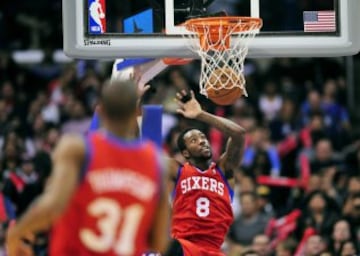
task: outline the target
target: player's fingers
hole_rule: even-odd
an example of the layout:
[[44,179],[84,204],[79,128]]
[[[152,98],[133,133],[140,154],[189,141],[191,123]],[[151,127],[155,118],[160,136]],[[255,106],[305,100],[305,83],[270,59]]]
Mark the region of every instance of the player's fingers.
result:
[[177,109],[176,112],[182,115],[186,114],[185,113],[182,109]]
[[181,108],[185,105],[184,104],[180,99],[175,98],[174,100]]
[[149,85],[145,85],[145,86],[143,90],[144,93],[149,90],[151,86]]
[[192,99],[195,98],[195,95],[193,90],[190,91],[191,97]]
[[185,92],[187,91],[183,89],[184,90],[181,90],[182,95],[185,96],[189,93]]
[[176,98],[177,100],[181,100],[183,96],[181,93],[177,92],[176,94]]

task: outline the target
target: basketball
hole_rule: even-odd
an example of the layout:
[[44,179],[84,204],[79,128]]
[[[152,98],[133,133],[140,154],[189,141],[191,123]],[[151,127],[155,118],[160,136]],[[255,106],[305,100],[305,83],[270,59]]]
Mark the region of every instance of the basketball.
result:
[[234,82],[238,85],[246,83],[242,74],[237,74],[233,69],[229,68],[218,68],[213,71],[208,80],[205,86],[208,98],[216,104],[224,106],[225,105],[229,105],[233,104],[236,100],[244,94],[244,90],[238,86],[234,86]]

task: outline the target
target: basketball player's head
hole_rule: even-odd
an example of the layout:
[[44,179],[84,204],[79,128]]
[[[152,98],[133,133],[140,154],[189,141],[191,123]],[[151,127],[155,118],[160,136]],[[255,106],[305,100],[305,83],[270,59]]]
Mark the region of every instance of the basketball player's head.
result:
[[209,141],[203,132],[195,128],[189,128],[180,133],[178,139],[177,144],[179,149],[183,156],[187,159],[202,160],[206,161],[212,158],[212,153]]
[[114,80],[107,85],[103,87],[100,96],[100,100],[99,104],[98,111],[100,117],[104,122],[121,123],[125,124],[128,122],[132,122],[135,117],[136,119],[137,101],[138,99],[136,90],[137,86],[133,80],[119,81]]

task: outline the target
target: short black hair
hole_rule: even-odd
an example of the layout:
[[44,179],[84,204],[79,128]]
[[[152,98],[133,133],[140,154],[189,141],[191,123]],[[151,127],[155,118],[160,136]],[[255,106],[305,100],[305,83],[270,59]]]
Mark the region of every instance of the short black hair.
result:
[[201,131],[198,129],[193,127],[189,127],[191,128],[188,128],[182,131],[179,135],[178,140],[177,138],[177,143],[178,149],[179,149],[181,153],[182,151],[187,149],[186,144],[184,138],[185,134],[190,131],[192,130],[196,130]]
[[113,120],[119,121],[123,121],[128,119],[136,112],[137,108],[137,101],[138,99],[136,90],[137,86],[133,80],[120,81],[116,80],[110,83],[103,88],[100,97],[100,103],[102,104],[104,112],[106,113],[107,117]]

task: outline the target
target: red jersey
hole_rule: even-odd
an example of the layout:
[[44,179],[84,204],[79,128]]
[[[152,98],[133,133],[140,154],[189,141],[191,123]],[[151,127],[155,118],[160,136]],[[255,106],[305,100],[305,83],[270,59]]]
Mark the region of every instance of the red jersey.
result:
[[104,132],[94,132],[86,137],[87,161],[81,179],[68,207],[58,221],[54,224],[50,248],[50,256],[98,256],[141,255],[148,247],[147,241],[154,216],[156,206],[159,200],[161,190],[159,156],[153,143],[136,141],[127,142]]
[[[202,171],[186,162],[182,167],[179,168],[178,175],[175,187],[173,202],[172,236],[180,241],[185,240],[197,245],[198,247],[220,252],[220,248],[231,224],[233,220],[233,215],[231,203],[233,192],[222,172],[215,164],[212,164],[208,170]],[[193,252],[191,255],[195,255]]]

